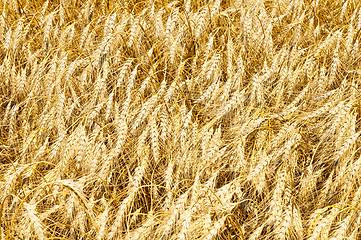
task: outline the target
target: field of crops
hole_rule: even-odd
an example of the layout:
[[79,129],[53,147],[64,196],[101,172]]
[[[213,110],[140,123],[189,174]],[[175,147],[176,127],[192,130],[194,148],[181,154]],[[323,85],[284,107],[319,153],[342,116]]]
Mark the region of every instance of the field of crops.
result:
[[267,239],[302,240],[354,240],[361,239],[361,48],[361,0],[235,0],[64,0],[46,1],[2,0],[0,4],[0,239],[82,239],[105,240],[119,239],[250,240]]

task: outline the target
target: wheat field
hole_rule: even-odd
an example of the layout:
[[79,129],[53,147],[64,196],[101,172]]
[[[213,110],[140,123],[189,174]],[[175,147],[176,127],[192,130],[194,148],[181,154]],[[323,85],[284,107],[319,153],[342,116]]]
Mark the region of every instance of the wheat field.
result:
[[135,239],[218,239],[352,240],[361,239],[361,94],[361,2],[357,0],[117,0],[65,0],[47,1],[1,0],[0,10],[0,239],[90,239],[94,240]]

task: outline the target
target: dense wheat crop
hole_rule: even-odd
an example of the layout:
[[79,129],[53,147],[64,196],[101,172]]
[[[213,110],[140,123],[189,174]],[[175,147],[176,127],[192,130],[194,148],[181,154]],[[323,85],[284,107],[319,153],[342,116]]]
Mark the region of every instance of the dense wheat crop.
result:
[[125,239],[239,239],[361,239],[361,94],[361,2],[357,0],[178,0],[121,0],[115,1],[73,0],[45,1],[1,0],[0,12],[0,239],[94,239],[98,240]]

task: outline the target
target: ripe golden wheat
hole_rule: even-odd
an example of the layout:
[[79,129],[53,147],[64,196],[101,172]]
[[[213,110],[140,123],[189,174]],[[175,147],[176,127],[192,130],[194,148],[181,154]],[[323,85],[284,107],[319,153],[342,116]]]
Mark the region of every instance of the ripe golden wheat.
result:
[[0,239],[190,239],[361,239],[361,123],[361,55],[360,51],[361,29],[361,2],[357,0],[147,0],[140,1],[70,0],[43,1],[3,0],[0,9]]

